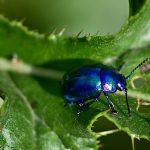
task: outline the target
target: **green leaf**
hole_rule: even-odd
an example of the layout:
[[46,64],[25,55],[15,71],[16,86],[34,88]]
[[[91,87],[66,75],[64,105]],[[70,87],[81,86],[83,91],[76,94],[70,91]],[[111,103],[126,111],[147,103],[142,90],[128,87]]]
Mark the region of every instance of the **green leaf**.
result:
[[[118,66],[123,62],[127,63],[125,67],[122,71],[123,75],[128,75],[130,71],[144,59],[144,58],[149,57],[150,24],[149,16],[150,10],[150,1],[147,0],[136,14],[135,16],[130,17],[127,23],[118,34],[112,36],[100,37],[93,37],[89,36],[81,38],[64,38],[61,34],[55,35],[53,34],[48,37],[29,31],[19,23],[14,21],[10,22],[0,15],[0,94],[2,103],[1,108],[1,114],[0,125],[1,129],[0,138],[0,143],[1,149],[51,149],[49,148],[58,149],[98,149],[97,138],[100,134],[91,132],[91,126],[99,117],[104,116],[115,124],[119,129],[125,131],[133,137],[150,139],[150,119],[149,114],[141,113],[137,111],[137,107],[136,100],[139,98],[150,102],[150,90],[149,86],[150,78],[150,74],[143,74],[139,71],[136,72],[128,82],[129,96],[129,102],[132,112],[132,117],[128,117],[124,96],[117,94],[111,94],[110,98],[112,99],[118,112],[116,116],[113,115],[108,112],[109,108],[107,103],[103,95],[101,97],[101,101],[95,103],[78,117],[77,112],[78,108],[76,106],[70,107],[64,107],[65,103],[62,97],[61,90],[61,82],[62,74],[70,70],[81,66],[85,64],[98,63],[113,64]],[[146,82],[141,89],[134,89],[129,82],[132,82],[135,76],[141,76]],[[14,58],[11,62],[10,58],[14,53],[18,55],[18,59]]]
[[[30,106],[26,103],[26,99],[25,98],[16,87],[13,83],[11,79],[8,74],[1,72],[0,75],[0,80],[1,90],[4,91],[6,96],[5,101],[1,110],[1,118],[0,120],[1,124],[0,143],[1,149],[34,149],[35,147],[35,139],[34,120]],[[8,94],[8,98],[7,96]]]

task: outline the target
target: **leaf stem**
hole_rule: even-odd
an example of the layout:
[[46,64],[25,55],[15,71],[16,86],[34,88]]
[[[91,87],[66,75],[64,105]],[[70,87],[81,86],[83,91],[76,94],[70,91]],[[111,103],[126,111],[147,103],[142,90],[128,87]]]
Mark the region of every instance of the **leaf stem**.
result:
[[105,131],[97,133],[95,133],[99,136],[107,136],[107,135],[115,133],[120,131],[120,129],[115,129],[113,130]]
[[42,77],[50,78],[54,79],[58,79],[60,80],[62,78],[63,74],[63,72],[58,71],[50,69],[46,69],[38,67],[35,67],[33,66],[20,61],[19,61],[15,63],[12,62],[6,59],[2,58],[0,58],[0,70],[3,71],[10,71],[19,73],[24,74],[30,75],[34,75]]
[[135,150],[135,145],[134,138],[135,140],[135,135],[131,134],[131,140],[132,146],[132,150]]

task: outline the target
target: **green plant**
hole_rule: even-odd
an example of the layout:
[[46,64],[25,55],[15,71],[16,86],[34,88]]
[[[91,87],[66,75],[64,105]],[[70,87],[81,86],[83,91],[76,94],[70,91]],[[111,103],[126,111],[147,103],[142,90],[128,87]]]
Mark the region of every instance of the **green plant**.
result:
[[[143,74],[138,70],[133,77],[137,76],[141,76],[143,80],[146,80],[146,84],[143,83],[143,88],[133,89],[128,81],[129,97],[129,103],[132,110],[132,117],[128,118],[124,97],[118,93],[118,95],[110,95],[118,111],[117,117],[109,113],[108,112],[109,108],[103,96],[102,95],[101,101],[92,105],[89,109],[82,113],[79,117],[76,115],[77,111],[77,107],[72,107],[68,108],[64,107],[64,101],[61,95],[61,90],[60,81],[64,72],[84,64],[95,62],[99,62],[107,64],[113,64],[118,67],[122,62],[126,62],[126,65],[122,72],[125,75],[129,73],[137,64],[150,55],[150,49],[149,45],[150,35],[150,21],[149,17],[150,9],[150,0],[140,2],[138,1],[130,1],[131,11],[129,19],[120,32],[114,35],[102,37],[98,36],[88,36],[81,38],[76,37],[68,38],[63,37],[62,32],[56,35],[52,34],[48,37],[29,31],[18,22],[14,21],[11,22],[2,16],[0,16],[0,92],[1,110],[0,125],[1,129],[0,136],[0,149],[26,149],[30,150],[37,149],[63,149],[68,148],[73,149],[97,149],[101,144],[97,145],[97,138],[107,134],[96,133],[91,130],[92,125],[98,118],[103,116],[115,124],[119,128],[109,132],[124,131],[131,136],[132,141],[136,138],[144,138],[149,140],[150,136],[150,119],[149,114],[138,112],[137,107],[136,100],[141,99],[149,103],[150,99],[150,90],[149,86],[150,82],[150,74],[147,73]],[[13,58],[13,62],[9,59],[14,53],[18,55],[18,59]]]

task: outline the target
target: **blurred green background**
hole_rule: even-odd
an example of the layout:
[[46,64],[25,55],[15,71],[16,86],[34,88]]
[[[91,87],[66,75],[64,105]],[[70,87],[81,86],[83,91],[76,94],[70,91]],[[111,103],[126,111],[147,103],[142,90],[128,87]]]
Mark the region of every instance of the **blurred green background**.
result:
[[100,35],[111,34],[119,31],[121,27],[125,21],[128,17],[129,12],[128,8],[129,8],[128,0],[0,0],[0,12],[9,18],[12,19],[22,20],[24,24],[29,27],[29,29],[37,30],[39,32],[48,34],[52,32],[56,29],[58,33],[64,26],[66,29],[65,35],[70,36],[75,35],[82,30],[82,35],[89,34],[96,34]]
[[[129,13],[129,5],[128,0],[58,0],[0,0],[0,13],[5,15],[7,17],[12,20],[16,20],[20,21],[31,30],[35,30],[41,33],[49,34],[56,30],[56,33],[60,32],[65,26],[66,29],[65,36],[72,36],[77,35],[82,30],[82,36],[87,34],[96,35],[94,34],[101,35],[106,35],[115,33],[119,31],[121,27],[126,21],[128,17]],[[124,149],[132,149],[131,144],[131,140],[129,136],[123,132],[118,133],[104,137],[100,139],[103,144],[103,149],[108,150],[113,148],[117,150]],[[96,122],[94,130],[98,132],[112,129],[116,128],[113,124],[109,122],[103,118]],[[143,148],[150,145],[148,141],[144,140],[140,141],[136,140],[136,150],[139,150]]]

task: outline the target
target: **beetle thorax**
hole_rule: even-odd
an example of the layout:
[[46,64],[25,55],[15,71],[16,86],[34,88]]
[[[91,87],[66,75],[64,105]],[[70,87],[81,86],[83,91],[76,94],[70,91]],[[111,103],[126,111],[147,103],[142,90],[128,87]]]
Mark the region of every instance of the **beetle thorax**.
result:
[[126,81],[126,80],[124,76],[120,74],[119,74],[117,82],[117,90],[118,90],[122,91],[126,89],[126,84],[127,86]]
[[120,74],[115,70],[103,69],[101,73],[101,76],[100,76],[102,84],[102,90],[105,92],[109,92],[107,93],[111,92],[112,93],[117,91],[115,90],[121,90],[121,91],[125,89],[126,87],[126,81],[125,77],[121,74]]

